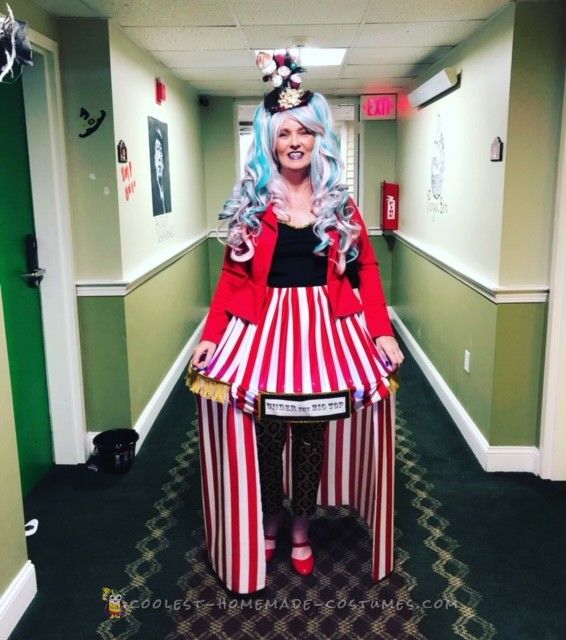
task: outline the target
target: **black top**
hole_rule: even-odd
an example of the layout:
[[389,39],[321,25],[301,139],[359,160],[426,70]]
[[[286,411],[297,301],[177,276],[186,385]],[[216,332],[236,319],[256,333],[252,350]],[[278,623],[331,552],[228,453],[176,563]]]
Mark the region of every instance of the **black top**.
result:
[[313,249],[320,241],[313,230],[313,224],[303,227],[293,227],[284,223],[278,223],[278,237],[273,257],[270,273],[268,279],[268,287],[287,287],[314,286],[326,284],[327,268],[327,257],[314,255]]

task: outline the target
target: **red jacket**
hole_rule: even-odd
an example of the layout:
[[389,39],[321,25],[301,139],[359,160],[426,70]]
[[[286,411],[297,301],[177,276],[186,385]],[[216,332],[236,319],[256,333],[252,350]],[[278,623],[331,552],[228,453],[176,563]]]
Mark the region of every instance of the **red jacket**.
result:
[[[270,203],[261,218],[262,230],[252,258],[245,262],[236,262],[230,257],[231,247],[226,247],[222,269],[215,293],[213,297],[201,339],[218,344],[232,316],[236,316],[256,324],[259,320],[265,299],[268,278],[278,233],[277,219]],[[337,275],[333,260],[337,260],[338,230],[329,230],[328,234],[332,240],[328,255],[327,286],[330,305],[335,316],[341,317],[364,312],[370,335],[374,338],[385,335],[394,336],[389,318],[376,257],[370,242],[365,224],[354,202],[350,199],[350,203],[354,208],[353,220],[362,227],[357,242],[359,253],[359,299],[355,294],[346,274]]]

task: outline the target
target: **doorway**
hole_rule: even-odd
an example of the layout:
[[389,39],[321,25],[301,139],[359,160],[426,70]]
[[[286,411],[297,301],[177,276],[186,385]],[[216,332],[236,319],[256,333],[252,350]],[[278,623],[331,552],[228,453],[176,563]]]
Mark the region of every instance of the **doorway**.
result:
[[[1,209],[2,226],[0,279],[2,277],[9,359],[23,493],[27,493],[53,464],[76,464],[86,461],[87,447],[75,282],[65,154],[65,146],[57,43],[31,30],[29,36],[34,53],[33,66],[24,68],[21,78],[15,84],[0,86],[3,116],[1,126],[5,161],[0,172],[3,197]],[[39,287],[29,286],[20,274],[28,272],[25,238],[28,234],[37,238],[38,266],[46,270]]]

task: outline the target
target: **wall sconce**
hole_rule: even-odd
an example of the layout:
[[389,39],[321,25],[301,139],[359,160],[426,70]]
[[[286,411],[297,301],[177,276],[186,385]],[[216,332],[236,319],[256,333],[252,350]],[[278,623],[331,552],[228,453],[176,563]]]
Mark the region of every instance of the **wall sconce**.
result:
[[409,102],[413,108],[417,107],[429,101],[445,92],[457,84],[458,80],[458,73],[454,67],[449,67],[443,69],[438,73],[418,87],[408,95]]
[[155,79],[155,94],[156,104],[160,104],[166,100],[166,86],[160,77]]

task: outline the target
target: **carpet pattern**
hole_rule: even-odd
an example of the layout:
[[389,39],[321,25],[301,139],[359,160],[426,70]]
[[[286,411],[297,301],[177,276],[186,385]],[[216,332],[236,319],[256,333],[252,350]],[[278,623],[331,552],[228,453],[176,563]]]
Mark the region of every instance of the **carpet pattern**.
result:
[[[316,555],[315,572],[307,578],[299,577],[289,564],[290,541],[288,531],[280,533],[276,558],[268,564],[268,586],[256,594],[244,596],[227,592],[211,570],[206,550],[201,506],[194,507],[191,519],[193,526],[186,532],[187,548],[184,565],[164,566],[158,558],[168,547],[168,537],[176,526],[175,512],[186,507],[185,496],[199,492],[197,423],[195,419],[168,474],[172,477],[161,488],[161,495],[154,505],[154,515],[144,524],[149,533],[136,544],[137,557],[123,569],[130,580],[118,590],[127,603],[137,603],[123,617],[106,619],[97,628],[98,636],[106,640],[124,640],[144,633],[143,618],[152,608],[152,579],[164,571],[177,592],[166,610],[171,628],[163,633],[165,640],[192,638],[248,639],[268,636],[277,640],[286,640],[290,637],[313,638],[364,638],[370,633],[386,640],[427,640],[420,623],[433,611],[454,618],[451,626],[452,636],[472,640],[488,640],[496,636],[495,626],[480,616],[477,610],[482,595],[465,583],[470,568],[457,557],[458,542],[447,533],[450,523],[442,514],[442,504],[433,495],[435,486],[426,480],[427,471],[423,466],[398,402],[396,436],[396,495],[411,506],[411,538],[415,539],[416,522],[420,534],[419,543],[432,552],[428,571],[442,578],[445,588],[426,601],[418,602],[411,596],[419,581],[406,567],[411,559],[401,526],[395,527],[395,568],[391,575],[376,584],[371,579],[371,538],[366,523],[347,507],[319,507],[311,522],[311,538]],[[145,611],[138,606],[144,601],[149,604]]]

